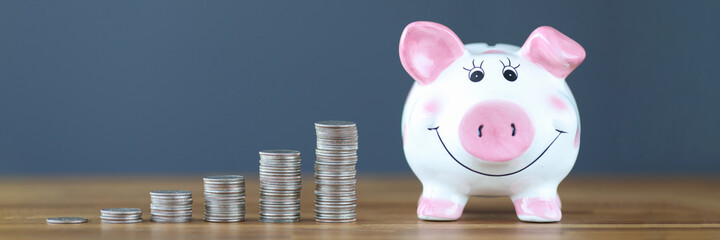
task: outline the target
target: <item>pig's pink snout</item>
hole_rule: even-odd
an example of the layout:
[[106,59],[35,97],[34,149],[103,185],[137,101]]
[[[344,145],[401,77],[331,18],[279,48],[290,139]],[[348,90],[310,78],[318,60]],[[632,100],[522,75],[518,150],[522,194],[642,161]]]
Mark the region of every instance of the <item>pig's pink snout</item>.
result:
[[514,103],[503,100],[489,100],[477,104],[469,109],[462,118],[459,128],[459,137],[462,145],[466,151],[475,157],[485,161],[494,162],[505,162],[516,158],[524,153],[530,146],[534,137],[534,127],[532,121],[525,110],[520,106]]

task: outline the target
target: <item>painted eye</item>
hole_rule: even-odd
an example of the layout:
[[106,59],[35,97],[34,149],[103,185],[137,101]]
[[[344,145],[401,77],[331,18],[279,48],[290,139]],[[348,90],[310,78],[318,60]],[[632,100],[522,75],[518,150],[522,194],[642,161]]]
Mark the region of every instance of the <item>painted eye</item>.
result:
[[473,82],[477,82],[481,81],[484,77],[485,74],[484,73],[481,68],[474,68],[476,69],[472,69],[469,74],[469,79]]
[[517,80],[518,76],[517,70],[514,68],[510,66],[507,66],[503,68],[503,75],[505,79],[512,82],[516,80]]

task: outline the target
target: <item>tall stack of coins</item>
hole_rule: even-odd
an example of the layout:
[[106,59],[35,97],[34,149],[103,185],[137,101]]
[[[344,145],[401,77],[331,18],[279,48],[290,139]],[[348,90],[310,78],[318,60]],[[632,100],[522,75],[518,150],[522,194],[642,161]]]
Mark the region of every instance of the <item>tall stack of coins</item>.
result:
[[101,209],[101,217],[102,223],[138,223],[142,222],[142,210],[138,208],[108,208],[104,209]]
[[204,195],[205,217],[205,221],[212,222],[237,222],[245,220],[245,184],[244,177],[240,175],[223,175],[221,176],[211,176],[203,178],[204,184]]
[[259,220],[265,222],[296,222],[300,220],[300,202],[301,180],[300,168],[301,166],[301,155],[299,151],[291,150],[264,150],[259,152],[260,158],[260,165],[259,169],[260,175],[260,213]]
[[352,222],[356,221],[356,170],[358,143],[358,137],[356,124],[352,122],[342,121],[322,121],[315,124],[317,139],[317,143],[315,169],[315,193],[316,197],[315,202],[315,218],[317,222]]
[[182,190],[159,190],[159,191],[150,191],[151,199],[151,216],[150,220],[155,222],[172,223],[188,222],[191,220],[192,210],[192,196],[190,191]]

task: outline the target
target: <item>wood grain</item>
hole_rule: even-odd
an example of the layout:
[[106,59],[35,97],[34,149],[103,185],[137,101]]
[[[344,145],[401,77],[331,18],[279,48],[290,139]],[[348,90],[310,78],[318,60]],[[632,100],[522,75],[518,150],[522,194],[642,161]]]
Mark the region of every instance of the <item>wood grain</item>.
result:
[[[0,238],[7,239],[277,239],[538,239],[720,239],[720,178],[670,177],[570,177],[560,187],[564,216],[561,222],[548,224],[524,223],[517,220],[511,202],[506,198],[473,198],[469,203],[461,220],[453,222],[430,222],[418,220],[415,214],[417,200],[422,186],[411,176],[366,176],[360,178],[358,186],[358,222],[348,224],[316,224],[313,219],[313,180],[306,178],[302,195],[303,221],[290,224],[272,224],[258,222],[258,190],[257,177],[247,176],[248,182],[247,221],[239,223],[207,223],[202,220],[202,176],[186,177],[108,176],[102,177],[30,177],[0,178]],[[192,222],[180,224],[164,224],[145,221],[139,224],[100,224],[99,209],[114,207],[137,207],[143,209],[144,220],[149,218],[149,191],[160,189],[185,189],[193,191],[194,218]],[[73,225],[51,225],[45,223],[45,217],[76,216],[89,218],[89,223]]]

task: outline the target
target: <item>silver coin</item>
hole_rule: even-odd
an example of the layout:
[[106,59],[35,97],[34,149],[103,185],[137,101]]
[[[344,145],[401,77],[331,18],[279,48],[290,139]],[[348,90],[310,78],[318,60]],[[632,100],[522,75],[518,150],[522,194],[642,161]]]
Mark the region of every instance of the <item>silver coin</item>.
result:
[[244,176],[240,175],[219,175],[215,176],[208,176],[203,178],[204,181],[209,182],[218,182],[237,181],[244,181]]
[[190,209],[186,210],[151,210],[151,214],[154,215],[175,216],[176,215],[188,215],[192,213],[192,210],[188,210]]
[[353,208],[349,209],[330,209],[332,210],[324,209],[316,209],[313,211],[317,214],[325,214],[329,215],[338,214],[355,214],[355,209]]
[[230,189],[234,190],[236,189],[239,191],[243,191],[246,189],[245,188],[244,184],[228,184],[224,185],[216,184],[204,184],[203,189],[205,190],[209,189],[214,190],[226,190]]
[[206,217],[226,218],[239,218],[244,217],[245,214],[243,213],[206,213],[205,216]]
[[129,217],[121,216],[101,216],[100,218],[103,220],[112,220],[117,221],[128,220],[132,220],[141,219],[141,216],[133,216]]
[[350,186],[348,185],[356,186],[357,184],[357,180],[355,179],[332,180],[321,179],[317,179],[319,180],[315,180],[315,184],[321,186]]
[[296,221],[300,219],[301,217],[300,215],[286,216],[261,216],[263,215],[259,216],[259,219],[264,220],[283,220]]
[[205,198],[211,197],[212,198],[216,198],[214,197],[221,198],[232,198],[245,197],[245,192],[224,193],[218,193],[208,192],[204,194]]
[[154,191],[151,191],[150,193],[151,195],[166,196],[179,196],[190,195],[191,193],[191,191],[183,190],[158,190]]
[[324,197],[320,196],[316,198],[316,202],[319,203],[323,203],[323,204],[331,202],[355,202],[357,198],[354,196],[350,196],[344,197],[340,196],[336,197]]
[[227,223],[232,222],[240,222],[246,220],[243,218],[225,219],[221,218],[206,217],[205,216],[204,221],[211,222],[223,222]]
[[239,190],[232,189],[228,190],[229,189],[213,188],[206,188],[204,192],[204,196],[244,196],[246,192],[244,188]]
[[244,205],[245,201],[244,199],[239,199],[241,200],[220,201],[205,201],[205,206],[227,206]]
[[151,204],[162,205],[172,206],[176,206],[180,205],[181,206],[192,205],[193,202],[192,199],[186,199],[184,200],[177,201],[173,200],[151,200]]
[[345,219],[349,219],[356,218],[356,214],[355,213],[343,214],[332,214],[316,213],[315,216],[316,218],[329,219],[338,219],[336,220]]
[[316,180],[345,180],[354,179],[356,178],[356,174],[349,174],[351,173],[345,174],[327,174],[323,172],[316,172],[315,177]]
[[286,213],[290,212],[299,214],[300,210],[301,212],[300,206],[289,207],[285,206],[275,207],[261,206],[260,209],[262,211],[270,213],[273,212],[282,212]]
[[208,216],[227,217],[241,217],[245,215],[245,212],[243,211],[229,212],[217,212],[205,211],[205,215]]
[[142,215],[138,215],[140,214],[136,215],[101,215],[100,218],[103,219],[118,220],[137,219],[142,218]]
[[204,189],[208,188],[213,189],[233,189],[237,188],[241,189],[245,189],[245,184],[243,183],[222,184],[209,183],[204,183],[203,185]]
[[205,194],[230,194],[237,193],[235,194],[244,193],[244,189],[243,191],[235,190],[219,190],[205,189]]
[[46,221],[49,224],[76,224],[89,222],[87,218],[79,217],[53,217],[51,218],[47,218]]
[[298,193],[301,191],[302,185],[298,184],[288,184],[282,183],[284,184],[261,184],[260,192],[288,192]]
[[206,198],[205,201],[205,205],[209,205],[220,204],[218,205],[227,204],[243,204],[245,203],[245,199],[243,198],[227,198],[223,199],[215,198]]
[[330,194],[335,193],[338,195],[352,194],[355,190],[354,186],[349,187],[337,186],[327,185],[323,186],[319,185],[315,188],[315,193],[321,193]]
[[152,198],[151,196],[151,201],[160,202],[174,203],[187,202],[192,202],[192,197],[190,196],[167,196],[157,197],[153,196]]
[[299,218],[295,219],[296,218],[290,219],[273,219],[263,218],[259,218],[260,221],[267,223],[288,223],[297,222],[301,220]]
[[159,205],[155,205],[151,204],[151,211],[163,210],[172,211],[182,211],[191,210],[192,208],[193,207],[189,205],[185,206],[179,205],[181,206],[177,206]]
[[315,205],[316,207],[329,208],[346,208],[350,207],[354,208],[356,207],[356,203],[355,202],[345,203],[327,203],[329,202],[318,203],[317,200]]
[[318,150],[319,149],[332,150],[338,149],[339,150],[355,150],[360,149],[356,146],[345,146],[339,147],[323,145],[317,145]]
[[356,123],[350,121],[334,120],[326,120],[324,121],[320,121],[315,123],[315,126],[317,127],[324,128],[322,127],[333,128],[354,127],[356,127]]
[[205,220],[209,220],[208,219],[215,221],[241,221],[245,219],[245,217],[243,216],[220,216],[208,215],[204,217]]
[[101,209],[101,214],[109,213],[110,214],[141,214],[142,212],[142,210],[138,208],[104,208],[106,209]]
[[297,211],[290,211],[288,212],[262,212],[261,211],[260,216],[267,217],[287,217],[298,216],[301,214]]
[[259,151],[259,154],[262,155],[268,155],[273,156],[278,155],[282,156],[289,155],[300,155],[300,152],[296,150],[278,149],[274,149],[270,150],[265,150]]
[[343,200],[323,199],[316,199],[314,204],[316,207],[321,206],[332,205],[355,204],[356,202],[356,200],[349,200],[343,199]]
[[261,188],[261,193],[272,194],[300,194],[301,190],[295,189],[265,189]]
[[150,217],[152,218],[150,219],[165,220],[187,220],[191,219],[191,217],[190,215],[176,216],[166,216],[158,215],[154,215]]
[[316,218],[316,222],[327,223],[345,223],[356,222],[356,218],[346,219],[338,219],[340,220],[332,219],[326,219]]
[[209,207],[215,207],[232,206],[236,206],[234,207],[240,206],[244,206],[244,201],[213,201],[207,202],[206,200],[206,202],[204,205],[204,206]]
[[231,218],[244,217],[245,213],[243,212],[206,212],[205,214],[206,218],[207,216],[211,216],[221,218]]
[[144,220],[140,219],[126,220],[116,220],[106,219],[102,219],[101,221],[102,223],[119,224],[125,224],[140,223]]
[[186,218],[168,219],[164,219],[152,218],[149,220],[154,222],[161,223],[181,223],[190,222],[191,220],[190,218]]
[[225,207],[209,207],[205,208],[205,212],[244,212],[246,208],[245,207],[244,205],[239,205],[241,206]]
[[262,204],[268,204],[281,205],[285,205],[300,204],[300,200],[299,199],[295,199],[288,201],[279,200],[273,199],[261,199],[260,202]]
[[285,207],[287,208],[300,206],[300,204],[289,204],[271,203],[263,203],[259,205],[261,206],[259,207]]
[[193,202],[191,197],[151,197],[151,202],[164,203],[171,204],[175,204],[179,203],[186,204],[191,203]]

